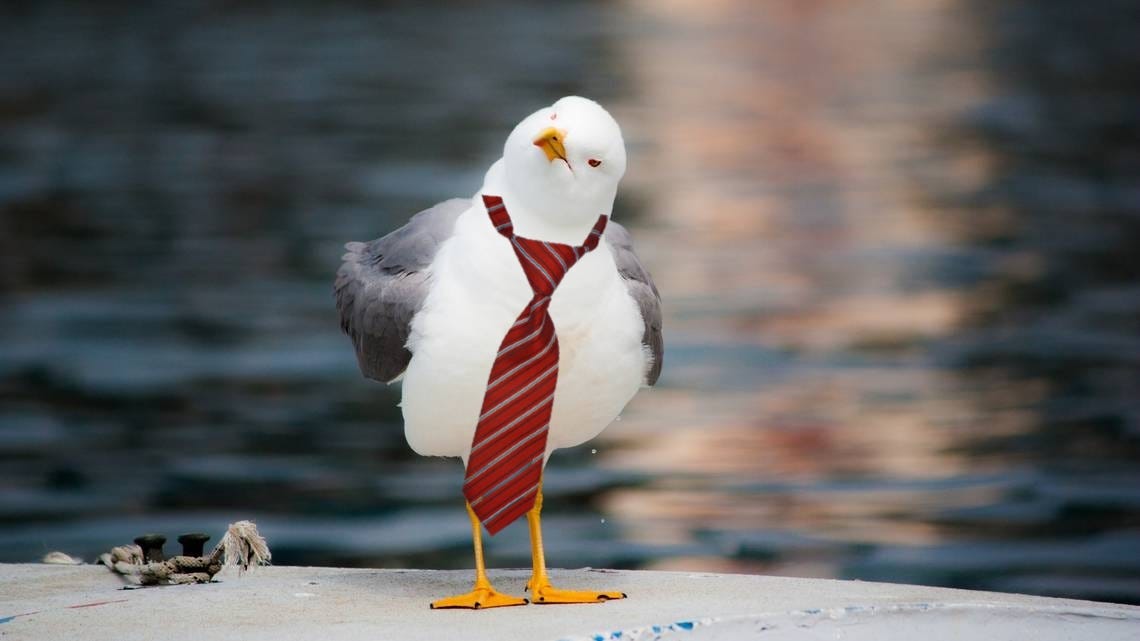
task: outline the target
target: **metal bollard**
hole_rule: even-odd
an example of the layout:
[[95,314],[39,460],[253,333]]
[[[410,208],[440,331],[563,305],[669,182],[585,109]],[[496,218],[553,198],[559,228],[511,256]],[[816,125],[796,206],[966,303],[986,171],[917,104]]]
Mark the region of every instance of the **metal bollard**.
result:
[[210,539],[210,535],[200,532],[186,533],[179,536],[177,540],[182,546],[182,555],[192,557],[199,557],[203,555],[205,543]]
[[145,562],[161,562],[165,560],[163,550],[163,546],[167,539],[164,535],[153,533],[148,533],[134,539],[134,542],[139,545],[143,552]]

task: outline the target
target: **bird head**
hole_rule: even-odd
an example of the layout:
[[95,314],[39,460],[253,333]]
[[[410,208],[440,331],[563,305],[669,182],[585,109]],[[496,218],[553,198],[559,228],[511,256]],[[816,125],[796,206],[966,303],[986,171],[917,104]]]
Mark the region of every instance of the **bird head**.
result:
[[601,214],[610,215],[618,185],[626,169],[626,153],[620,127],[605,109],[592,100],[571,95],[531,114],[515,127],[506,142],[503,155],[506,184],[515,202],[544,219],[545,223],[556,226],[578,226],[591,224]]

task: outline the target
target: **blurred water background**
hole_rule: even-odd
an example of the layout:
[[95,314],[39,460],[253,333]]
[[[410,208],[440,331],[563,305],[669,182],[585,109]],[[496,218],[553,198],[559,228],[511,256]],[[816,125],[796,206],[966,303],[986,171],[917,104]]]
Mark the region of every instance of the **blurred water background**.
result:
[[[344,241],[377,238],[433,202],[474,192],[516,120],[564,94],[590,95],[609,107],[624,127],[632,159],[614,217],[629,227],[665,298],[667,357],[659,387],[641,393],[601,439],[553,457],[547,479],[548,556],[554,565],[704,570],[883,580],[1140,602],[1140,5],[1131,1],[1003,0],[688,0],[555,3],[540,9],[520,3],[188,2],[9,2],[0,9],[0,561],[31,561],[56,548],[87,558],[145,532],[220,531],[238,517],[258,520],[280,564],[460,568],[472,564],[458,462],[417,458],[403,442],[397,390],[362,380],[336,319],[330,287]],[[528,566],[525,528],[515,525],[488,544],[492,566]]]

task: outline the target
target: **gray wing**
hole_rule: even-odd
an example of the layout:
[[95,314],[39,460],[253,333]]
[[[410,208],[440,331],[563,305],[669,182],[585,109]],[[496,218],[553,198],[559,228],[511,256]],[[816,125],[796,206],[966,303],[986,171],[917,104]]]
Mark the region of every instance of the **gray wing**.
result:
[[334,290],[342,329],[351,338],[361,371],[366,377],[383,382],[391,382],[403,373],[412,357],[406,346],[412,318],[426,299],[428,287],[426,268],[430,265],[443,241],[451,236],[458,216],[470,206],[470,199],[452,199],[415,214],[407,224],[383,237],[366,243],[350,242],[345,245],[344,262],[338,270]]
[[612,251],[618,270],[624,281],[630,294],[638,304],[644,323],[643,344],[649,347],[653,361],[647,376],[647,383],[652,386],[658,379],[662,368],[664,346],[663,341],[661,303],[660,295],[648,271],[644,268],[632,247],[632,239],[628,231],[621,225],[610,220],[606,226],[605,239]]

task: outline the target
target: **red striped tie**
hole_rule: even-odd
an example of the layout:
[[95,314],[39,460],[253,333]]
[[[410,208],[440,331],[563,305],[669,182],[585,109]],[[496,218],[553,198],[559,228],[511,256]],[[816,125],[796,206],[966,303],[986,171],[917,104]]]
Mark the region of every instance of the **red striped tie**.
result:
[[600,216],[584,243],[578,246],[547,242],[516,236],[508,213],[500,197],[484,195],[483,200],[494,228],[510,242],[534,294],[504,337],[491,370],[467,465],[463,491],[472,508],[490,534],[494,534],[533,508],[542,470],[557,378],[559,355],[557,336],[548,308],[555,289],[573,265],[584,255],[598,246],[608,220],[605,215]]

